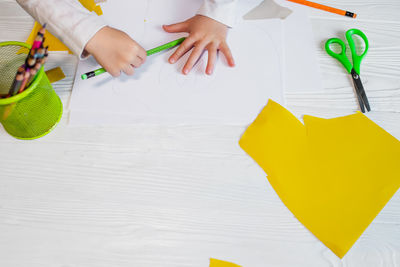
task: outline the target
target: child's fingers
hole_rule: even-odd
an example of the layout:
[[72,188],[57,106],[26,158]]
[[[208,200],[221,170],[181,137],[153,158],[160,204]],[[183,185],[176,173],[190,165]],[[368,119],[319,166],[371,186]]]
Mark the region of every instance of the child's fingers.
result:
[[115,77],[119,77],[121,73],[121,70],[116,68],[113,68],[109,69],[105,67],[106,71],[112,76]]
[[189,37],[182,42],[182,43],[170,57],[169,60],[170,63],[174,63],[178,60],[192,48],[194,44],[195,40]]
[[141,47],[137,53],[137,56],[142,60],[141,64],[142,64],[146,61],[147,55],[147,53],[145,49]]
[[143,59],[138,56],[134,56],[133,60],[129,63],[135,67],[140,67],[142,65],[143,61]]
[[134,67],[131,65],[126,65],[122,70],[125,74],[130,76],[134,74]]
[[188,59],[188,60],[185,65],[182,72],[184,73],[182,74],[188,74],[201,55],[203,52],[205,48],[205,44],[199,43],[201,44],[196,45]]
[[213,71],[215,64],[217,56],[217,47],[214,45],[210,45],[208,49],[208,61],[206,69],[206,73],[209,75],[210,75],[214,72]]
[[179,23],[168,25],[163,25],[163,29],[167,32],[171,33],[182,32],[187,32],[188,30],[188,26],[187,22],[179,22]]
[[233,67],[235,65],[233,57],[230,49],[226,43],[224,41],[220,46],[220,50],[224,55],[227,60],[229,66]]

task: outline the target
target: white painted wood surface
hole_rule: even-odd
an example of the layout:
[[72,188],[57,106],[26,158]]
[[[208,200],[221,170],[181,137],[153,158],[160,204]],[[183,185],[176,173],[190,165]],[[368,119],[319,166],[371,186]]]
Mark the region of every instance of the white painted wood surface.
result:
[[[0,267],[39,267],[180,266],[207,267],[209,257],[229,260],[247,267],[282,266],[400,266],[400,192],[395,195],[342,261],[326,248],[296,220],[281,202],[269,184],[263,172],[236,144],[245,127],[222,126],[218,127],[163,127],[73,128],[67,126],[68,109],[59,125],[50,135],[35,141],[18,141],[0,130]],[[371,43],[370,51],[362,65],[362,78],[373,109],[369,117],[400,139],[400,0],[339,0],[334,2],[335,6],[358,13],[358,19],[354,20],[310,9],[316,41],[321,45],[317,52],[324,80],[324,90],[319,93],[286,94],[288,106],[297,116],[308,114],[325,117],[348,114],[356,111],[356,102],[351,83],[343,68],[323,51],[323,40],[343,33],[352,26],[366,31]],[[0,0],[0,40],[25,40],[34,21],[12,0]],[[48,67],[60,65],[68,77],[64,79],[53,86],[66,107],[69,99],[76,61],[73,57],[65,55],[51,55]]]

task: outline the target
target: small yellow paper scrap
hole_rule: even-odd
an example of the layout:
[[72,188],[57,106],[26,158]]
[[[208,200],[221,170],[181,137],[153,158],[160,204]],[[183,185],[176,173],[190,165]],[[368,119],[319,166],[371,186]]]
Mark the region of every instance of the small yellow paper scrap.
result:
[[[72,51],[57,38],[49,32],[47,31],[46,30],[44,46],[49,46],[49,51],[68,51],[68,53],[72,54]],[[93,11],[99,16],[103,14],[100,6],[93,0],[79,0],[82,5],[91,12]],[[35,23],[31,32],[27,40],[26,39],[26,43],[31,44],[33,43],[34,39],[36,36],[38,31],[41,29],[42,25],[39,24],[41,23],[36,22]]]
[[51,84],[52,83],[53,83],[63,79],[66,77],[61,68],[59,67],[57,67],[50,70],[46,71],[46,74]]
[[101,8],[98,4],[101,1],[89,0],[79,0],[82,5],[91,12],[93,11],[99,16],[101,16],[103,14]]
[[241,266],[236,264],[220,260],[211,258],[210,261],[210,266],[208,267],[241,267]]
[[400,142],[361,113],[332,119],[323,119],[304,115],[305,126],[288,111],[278,104],[270,100],[267,105],[243,135],[239,143],[242,148],[264,169],[272,186],[283,202],[302,224],[339,257],[343,257],[398,189],[400,185]]

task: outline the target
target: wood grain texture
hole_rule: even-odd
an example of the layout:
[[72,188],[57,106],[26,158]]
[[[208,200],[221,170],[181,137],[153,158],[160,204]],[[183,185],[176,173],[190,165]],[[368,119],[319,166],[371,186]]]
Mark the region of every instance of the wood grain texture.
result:
[[[15,140],[0,130],[0,149],[2,156],[0,163],[0,266],[11,267],[29,266],[34,267],[131,267],[208,266],[209,257],[224,259],[249,267],[282,266],[333,267],[344,266],[400,266],[400,192],[394,196],[342,261],[326,248],[298,222],[282,203],[269,184],[264,173],[239,147],[237,143],[246,126],[194,127],[137,126],[133,127],[67,127],[68,109],[59,125],[49,136],[30,142]],[[286,94],[288,106],[299,118],[304,114],[329,117],[353,113],[357,107],[351,83],[343,68],[325,54],[322,42],[335,35],[343,36],[345,28],[356,27],[365,31],[370,40],[370,51],[362,66],[362,78],[374,112],[367,115],[395,136],[400,139],[400,2],[396,0],[365,1],[357,0],[335,0],[335,7],[357,12],[358,19],[352,20],[316,10],[310,10],[316,42],[321,44],[317,52],[325,89],[317,93],[296,93]],[[26,40],[34,21],[12,0],[0,0],[0,40]],[[76,58],[63,54],[51,54],[48,68],[60,65],[68,77],[53,86],[67,108],[76,64]]]

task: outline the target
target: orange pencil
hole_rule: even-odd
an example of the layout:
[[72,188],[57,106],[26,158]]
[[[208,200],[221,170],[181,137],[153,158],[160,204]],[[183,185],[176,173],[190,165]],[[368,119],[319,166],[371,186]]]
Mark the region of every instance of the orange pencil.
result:
[[341,15],[346,16],[353,18],[356,18],[357,15],[355,13],[348,11],[342,10],[324,5],[308,1],[304,0],[287,0],[289,1],[300,4],[304,5],[318,9],[333,13]]

